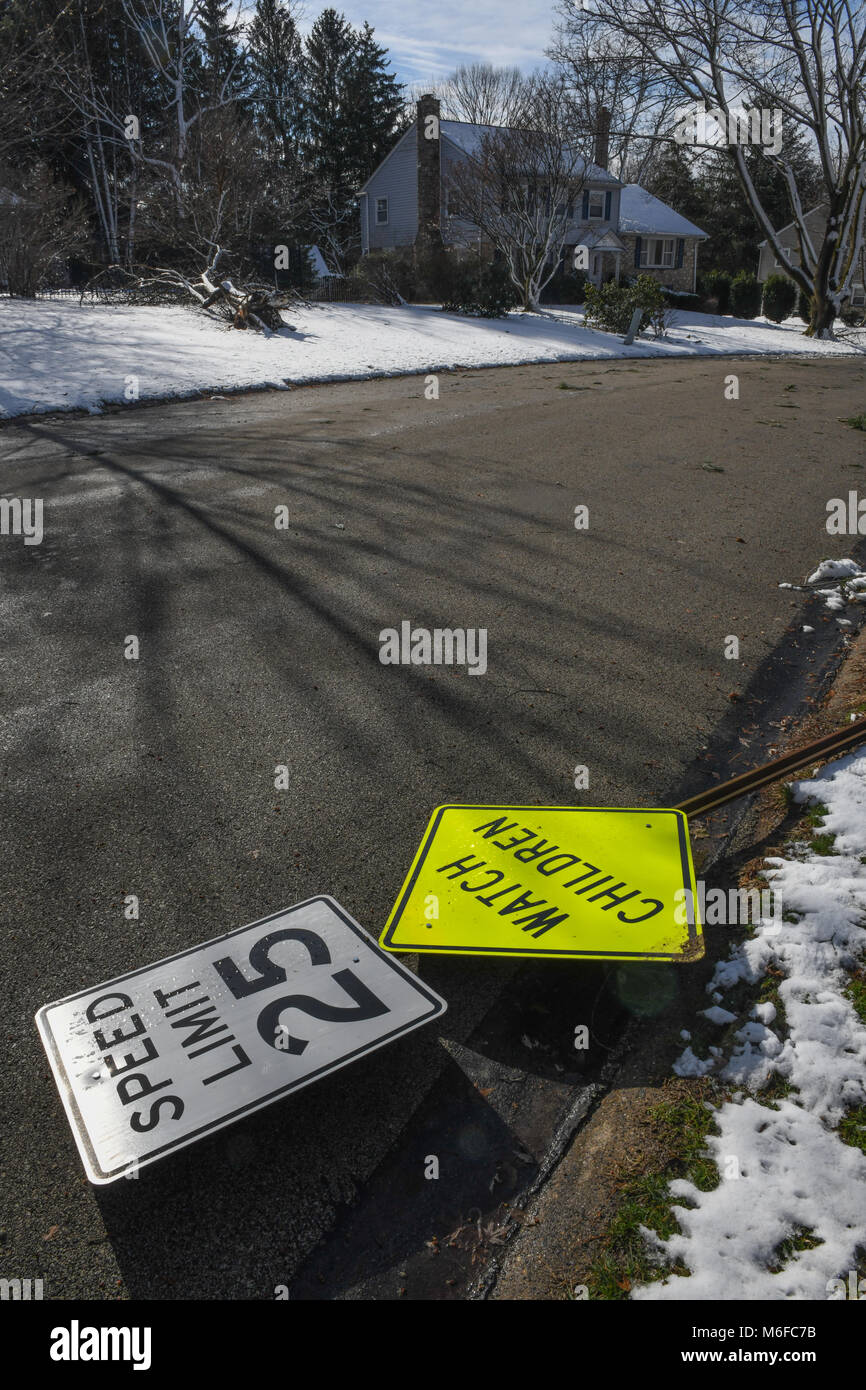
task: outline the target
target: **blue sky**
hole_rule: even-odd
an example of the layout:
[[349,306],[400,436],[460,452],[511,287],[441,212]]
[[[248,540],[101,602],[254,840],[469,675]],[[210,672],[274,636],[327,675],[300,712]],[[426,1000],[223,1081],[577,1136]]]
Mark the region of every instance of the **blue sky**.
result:
[[[479,61],[500,65],[517,65],[528,72],[541,64],[554,27],[554,0],[352,0],[348,3],[330,2],[357,27],[367,20],[375,30],[377,42],[389,49],[392,69],[396,77],[407,85],[448,75],[458,64]],[[305,0],[301,29],[306,30],[326,4]]]

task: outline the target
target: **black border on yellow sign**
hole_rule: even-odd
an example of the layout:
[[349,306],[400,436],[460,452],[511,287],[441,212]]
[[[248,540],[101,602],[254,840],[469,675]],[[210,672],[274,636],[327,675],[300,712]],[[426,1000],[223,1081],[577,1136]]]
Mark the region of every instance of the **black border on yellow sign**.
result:
[[[636,959],[666,961],[682,961],[686,959],[698,959],[703,952],[658,953],[591,950],[561,950],[527,951],[524,942],[518,947],[495,946],[435,946],[425,942],[392,944],[394,935],[445,812],[452,810],[513,811],[519,810],[569,812],[577,814],[656,814],[662,812],[676,816],[684,888],[695,901],[686,814],[673,808],[638,808],[506,805],[501,804],[449,803],[436,808],[414,862],[379,940],[380,947],[396,952],[419,953],[514,955],[530,958],[553,957],[607,959]],[[695,910],[687,917],[689,944],[693,948],[700,944]]]

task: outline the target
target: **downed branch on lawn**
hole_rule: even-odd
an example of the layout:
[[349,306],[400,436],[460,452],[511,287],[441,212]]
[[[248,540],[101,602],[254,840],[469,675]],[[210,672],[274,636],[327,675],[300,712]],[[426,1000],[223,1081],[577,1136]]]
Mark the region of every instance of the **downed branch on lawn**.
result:
[[110,266],[92,279],[82,288],[80,299],[102,295],[124,304],[156,306],[170,304],[189,304],[238,329],[253,328],[258,331],[278,333],[283,327],[295,332],[295,326],[284,322],[280,311],[301,302],[298,296],[258,284],[239,287],[230,279],[216,280],[216,267],[223,254],[218,251],[209,265],[197,275],[187,275],[175,268],[143,266],[129,270],[117,265]]

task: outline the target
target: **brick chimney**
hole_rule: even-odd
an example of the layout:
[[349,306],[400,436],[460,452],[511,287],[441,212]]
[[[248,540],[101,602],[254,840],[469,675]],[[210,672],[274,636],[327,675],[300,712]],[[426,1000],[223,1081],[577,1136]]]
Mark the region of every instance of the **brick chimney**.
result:
[[611,111],[603,106],[598,109],[594,142],[593,159],[594,164],[602,169],[607,170],[609,155],[609,142],[611,118]]
[[440,101],[430,93],[419,97],[416,110],[418,219],[416,246],[441,245],[440,211],[441,207],[441,176],[439,126],[440,114]]

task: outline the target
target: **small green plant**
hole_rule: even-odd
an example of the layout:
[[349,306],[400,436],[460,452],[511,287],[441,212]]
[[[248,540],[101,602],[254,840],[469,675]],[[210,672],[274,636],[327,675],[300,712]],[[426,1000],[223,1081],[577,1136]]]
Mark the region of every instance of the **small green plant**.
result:
[[795,803],[793,789],[791,785],[783,782],[778,788],[778,796],[786,812],[790,811]]
[[816,1236],[812,1228],[800,1227],[795,1227],[792,1235],[783,1240],[771,1253],[768,1260],[768,1269],[771,1274],[780,1274],[795,1253],[815,1249],[824,1243],[822,1239]]
[[845,991],[846,996],[850,999],[856,1012],[863,1023],[866,1023],[866,972],[858,969]]
[[813,836],[811,843],[812,850],[817,854],[823,856],[829,856],[837,854],[834,848],[836,836],[830,833],[821,833]]
[[788,1080],[777,1073],[773,1073],[765,1084],[760,1087],[760,1103],[771,1109],[777,1109],[777,1102],[787,1098],[794,1092],[794,1088]]
[[839,1125],[839,1135],[845,1143],[858,1148],[866,1155],[866,1107],[859,1107],[851,1110],[844,1116]]
[[675,1177],[686,1177],[702,1191],[711,1191],[720,1181],[717,1164],[706,1148],[706,1138],[715,1128],[714,1111],[705,1105],[702,1091],[688,1093],[653,1107],[649,1113],[668,1158],[662,1171],[644,1173],[622,1186],[623,1203],[607,1231],[602,1249],[587,1277],[590,1296],[595,1299],[619,1300],[626,1298],[633,1284],[657,1280],[673,1273],[685,1276],[689,1271],[682,1265],[662,1266],[653,1260],[640,1227],[648,1227],[665,1240],[680,1229],[673,1214],[669,1183]]
[[859,415],[845,418],[844,422],[850,426],[861,431],[866,431],[866,414]]

